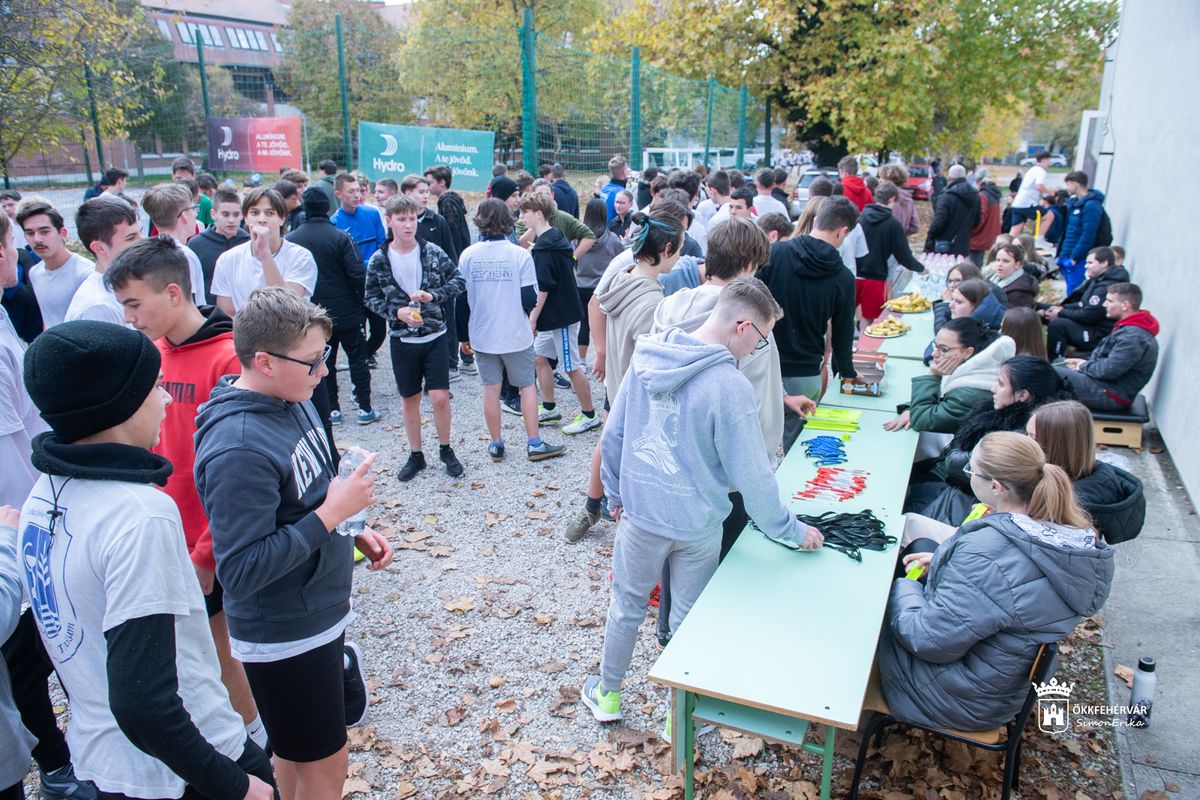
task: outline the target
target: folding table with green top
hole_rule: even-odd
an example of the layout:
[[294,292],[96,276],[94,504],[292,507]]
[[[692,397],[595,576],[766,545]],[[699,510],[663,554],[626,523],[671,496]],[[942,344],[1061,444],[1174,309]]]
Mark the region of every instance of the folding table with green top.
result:
[[[881,552],[863,550],[861,563],[829,548],[805,553],[787,550],[749,526],[733,547],[650,672],[650,679],[673,688],[672,720],[674,767],[685,769],[685,799],[692,800],[695,724],[702,721],[795,745],[822,756],[821,798],[829,800],[836,728],[856,731],[898,553],[898,543]],[[867,410],[861,414],[859,430],[846,442],[847,468],[870,470],[867,487],[858,497],[842,502],[792,501],[792,495],[818,470],[798,441],[777,471],[781,497],[793,512],[815,515],[828,511],[858,512],[869,508],[885,523],[887,532],[898,539],[903,531],[902,504],[918,434],[910,431],[891,433],[881,430],[889,413]],[[824,728],[823,744],[804,740],[810,724]]]

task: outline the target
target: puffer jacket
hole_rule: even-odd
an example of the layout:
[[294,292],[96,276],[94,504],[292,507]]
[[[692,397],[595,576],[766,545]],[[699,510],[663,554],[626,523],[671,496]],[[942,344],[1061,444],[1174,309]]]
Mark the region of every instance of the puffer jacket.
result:
[[936,242],[949,241],[948,253],[965,257],[969,254],[971,230],[980,222],[980,201],[978,192],[964,179],[960,178],[950,182],[946,189],[935,202],[935,213],[928,230],[925,245],[925,252],[937,252]]
[[998,377],[1001,364],[1015,354],[1015,343],[1008,336],[1001,336],[958,366],[950,376],[924,375],[912,378],[911,401],[909,407],[911,428],[916,431],[952,434],[957,432],[974,407],[991,398],[993,387]]
[[1103,213],[1104,194],[1094,188],[1080,198],[1072,196],[1066,202],[1066,229],[1063,237],[1061,253],[1075,261],[1083,261],[1094,244]]
[[1145,522],[1146,504],[1142,482],[1135,476],[1126,471],[1104,462],[1097,461],[1094,471],[1089,475],[1074,482],[1074,488],[1078,502],[1092,517],[1095,528],[1109,544],[1115,544],[1137,538]]
[[1115,324],[1111,333],[1103,339],[1078,371],[1103,384],[1109,394],[1130,405],[1151,378],[1157,362],[1158,348],[1156,337],[1160,329],[1159,323],[1150,312],[1142,309]]
[[446,323],[442,305],[465,291],[465,281],[446,252],[433,243],[418,241],[422,270],[421,289],[433,295],[433,301],[420,303],[420,311],[423,319],[420,327],[414,329],[397,319],[397,311],[409,304],[411,297],[400,288],[393,275],[389,255],[390,247],[385,245],[377,250],[368,263],[365,285],[365,301],[368,308],[388,321],[390,335],[399,338],[418,338],[445,331]]
[[1028,677],[1039,646],[1068,637],[1081,618],[1095,613],[1107,599],[1114,570],[1114,549],[1105,544],[1084,549],[1063,546],[1025,531],[1010,514],[1001,512],[964,525],[937,549],[929,566],[926,586],[901,577],[893,585],[878,655],[883,691],[891,711],[899,719],[931,726],[968,731],[987,730],[1010,721],[1023,705],[1029,688]]

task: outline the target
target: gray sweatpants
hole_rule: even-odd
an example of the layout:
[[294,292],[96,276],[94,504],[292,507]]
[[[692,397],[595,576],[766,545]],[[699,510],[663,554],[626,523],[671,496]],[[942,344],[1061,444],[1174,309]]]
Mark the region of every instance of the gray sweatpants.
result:
[[647,600],[651,591],[659,581],[664,563],[670,563],[672,600],[670,612],[671,631],[676,630],[717,568],[721,543],[721,526],[716,526],[710,534],[697,541],[680,541],[643,531],[622,518],[615,535],[612,574],[612,592],[607,620],[601,667],[601,688],[605,691],[619,691],[631,661],[639,627],[646,617]]

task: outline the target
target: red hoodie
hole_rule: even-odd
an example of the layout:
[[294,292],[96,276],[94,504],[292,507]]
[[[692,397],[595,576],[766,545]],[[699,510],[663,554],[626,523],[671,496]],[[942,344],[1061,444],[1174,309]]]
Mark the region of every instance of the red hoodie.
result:
[[1114,324],[1114,329],[1121,326],[1132,326],[1142,328],[1156,337],[1160,329],[1159,323],[1155,317],[1146,310],[1139,310]]
[[851,200],[860,212],[868,205],[874,202],[873,196],[871,192],[866,186],[862,178],[856,175],[847,175],[841,179],[844,196]]
[[191,559],[196,565],[210,569],[216,569],[207,519],[197,492],[193,475],[195,420],[199,406],[208,401],[213,386],[225,375],[241,373],[241,366],[235,355],[231,319],[214,306],[207,314],[207,320],[192,338],[176,347],[164,337],[155,342],[161,354],[165,389],[171,394],[172,402],[167,406],[159,443],[152,451],[171,460],[174,470],[163,490],[177,503]]

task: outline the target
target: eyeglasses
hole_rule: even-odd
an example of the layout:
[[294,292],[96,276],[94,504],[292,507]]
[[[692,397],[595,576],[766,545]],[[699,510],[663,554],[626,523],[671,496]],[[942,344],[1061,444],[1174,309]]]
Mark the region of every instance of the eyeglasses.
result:
[[747,320],[758,334],[761,340],[755,344],[755,351],[760,351],[766,348],[770,345],[769,339],[761,331],[753,321]]
[[180,213],[185,213],[191,211],[198,211],[201,205],[197,204],[193,204],[182,209]]
[[995,479],[982,473],[978,473],[973,471],[969,462],[962,467],[963,472],[969,477],[978,477],[987,482]]
[[312,361],[306,361],[282,354],[269,351],[264,351],[268,355],[287,361],[303,365],[308,367],[308,373],[310,376],[315,375],[319,369],[321,364],[326,361],[331,352],[331,345],[326,345],[321,355],[316,359]]
[[957,287],[961,282],[962,284],[962,279],[947,278],[946,282],[947,288],[952,288]]
[[960,346],[952,347],[944,345],[935,345],[935,350],[940,354],[945,355],[952,351],[962,349],[964,349]]

